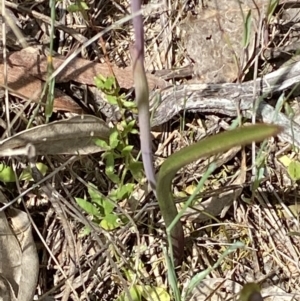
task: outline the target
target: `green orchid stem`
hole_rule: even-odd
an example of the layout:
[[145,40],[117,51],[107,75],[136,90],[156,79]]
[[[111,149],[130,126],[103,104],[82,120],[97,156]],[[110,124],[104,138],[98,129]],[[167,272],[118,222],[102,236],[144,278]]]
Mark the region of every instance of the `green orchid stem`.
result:
[[[176,224],[180,222],[180,218],[184,215],[184,213],[186,210],[191,204],[195,198],[196,196],[204,186],[204,184],[208,178],[213,172],[215,169],[215,164],[211,163],[207,170],[203,175],[197,186],[197,187],[193,193],[185,203],[183,207],[173,220],[166,230],[168,239],[168,244],[172,247],[171,231]],[[173,250],[174,249],[170,248],[170,257],[172,261],[173,266],[175,266]]]
[[[173,199],[172,190],[172,181],[177,172],[182,168],[191,163],[203,157],[210,156],[225,152],[233,147],[246,145],[252,142],[259,142],[269,137],[277,135],[282,130],[279,126],[262,124],[255,124],[257,125],[246,126],[209,137],[185,148],[171,155],[162,165],[158,174],[157,189],[157,195],[159,206],[167,229],[169,227],[177,216],[178,212]],[[184,248],[184,236],[181,222],[178,220],[170,230],[170,235],[172,243],[171,247],[174,255],[176,264],[179,264],[182,260]]]

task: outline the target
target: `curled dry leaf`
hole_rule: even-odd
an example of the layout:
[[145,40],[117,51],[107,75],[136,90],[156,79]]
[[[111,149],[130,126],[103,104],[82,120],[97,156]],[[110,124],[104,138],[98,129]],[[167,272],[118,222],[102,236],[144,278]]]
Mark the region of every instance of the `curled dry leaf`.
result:
[[21,132],[5,140],[0,142],[0,155],[4,156],[8,154],[8,150],[26,147],[29,143],[35,146],[37,154],[45,155],[50,154],[52,155],[57,154],[89,154],[103,151],[100,147],[95,144],[94,138],[102,139],[107,141],[111,131],[104,121],[94,116],[88,115],[83,115],[60,121],[50,123],[32,128]]
[[[0,299],[4,301],[32,301],[36,289],[39,269],[39,264],[37,252],[32,235],[30,220],[25,212],[13,208],[9,208],[4,212],[0,212],[0,254],[1,258],[0,273]],[[8,203],[5,197],[0,191],[0,203]]]

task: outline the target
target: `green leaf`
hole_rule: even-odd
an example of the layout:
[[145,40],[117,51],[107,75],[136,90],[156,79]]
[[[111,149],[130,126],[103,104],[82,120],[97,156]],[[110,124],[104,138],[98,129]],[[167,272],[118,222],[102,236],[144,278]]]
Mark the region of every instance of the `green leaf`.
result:
[[129,163],[128,169],[131,173],[135,180],[139,181],[143,176],[143,163],[139,161],[133,161]]
[[285,112],[288,117],[288,118],[293,119],[294,115],[295,117],[295,112],[291,105],[287,102],[284,103]]
[[107,102],[112,105],[118,105],[117,97],[113,95],[106,95]]
[[135,186],[135,184],[131,183],[126,183],[128,184],[124,184],[118,191],[118,197],[121,201],[122,200],[129,197],[133,191]]
[[169,301],[171,300],[170,296],[165,289],[161,287],[156,287],[147,285],[145,286],[141,286],[142,292],[142,296],[145,300],[160,301]]
[[[33,181],[31,169],[32,168],[28,167],[24,169],[19,177],[19,181]],[[37,169],[40,171],[43,176],[45,176],[48,170],[48,166],[40,162],[39,161],[36,165]]]
[[121,154],[125,156],[131,153],[133,149],[133,145],[128,145],[126,146],[122,149]]
[[19,177],[19,181],[29,181],[33,180],[32,176],[31,169],[30,167],[26,167],[22,172]]
[[116,88],[116,82],[115,77],[110,76],[108,77],[107,77],[104,83],[104,86],[106,90],[111,90]]
[[120,122],[121,128],[126,129],[128,126],[128,124],[126,120],[123,120]]
[[[48,85],[47,97],[46,102],[45,109],[46,121],[49,122],[49,118],[52,116],[54,103],[54,96],[55,82],[55,78],[51,79]],[[47,76],[48,78],[51,77],[54,71],[52,56],[50,55],[49,54],[47,61]]]
[[16,180],[14,172],[12,168],[13,167],[8,166],[4,164],[0,164],[0,181],[5,182],[3,183],[15,182]]
[[70,12],[74,13],[77,12],[81,12],[83,10],[88,10],[89,8],[86,2],[82,1],[81,2],[77,2],[77,4],[71,4],[67,7],[67,11]]
[[131,133],[131,130],[132,132],[134,125],[135,127],[136,122],[137,121],[133,120],[127,123],[125,122],[127,121],[122,122],[121,124],[124,130],[123,130],[122,134],[126,136],[129,134],[127,133]]
[[118,148],[116,147],[118,146],[120,141],[119,138],[119,134],[117,130],[118,129],[114,129],[111,133],[109,139],[109,144],[112,149]]
[[[143,270],[145,267],[143,263],[144,262],[139,261],[138,263],[138,267],[134,266],[136,267],[133,269],[127,269],[123,267],[122,270],[122,272],[124,272],[125,277],[128,282],[130,282],[130,283],[135,281],[137,273],[142,275],[145,271]],[[145,250],[148,248],[144,245],[145,248],[143,249]],[[141,249],[140,250],[141,252]]]
[[106,163],[105,172],[109,179],[115,183],[115,184],[119,184],[120,183],[120,179],[118,175],[115,174],[114,170],[115,166],[114,162],[114,155],[112,154],[107,154],[106,159]]
[[[271,136],[277,135],[283,128],[274,125],[256,124],[257,125],[246,126],[239,128],[206,138],[194,144],[182,149],[168,157],[161,166],[158,177],[156,193],[160,209],[167,228],[171,225],[178,214],[172,195],[172,181],[178,170],[195,161],[203,157],[215,155],[219,153],[222,153],[236,146],[243,146],[254,141],[259,142]],[[180,262],[183,254],[184,236],[182,226],[179,220],[169,231],[170,235],[172,238],[172,247],[175,253],[176,259]]]
[[91,215],[94,216],[98,216],[99,214],[99,212],[97,208],[91,203],[81,198],[75,198],[75,199],[77,203],[86,213]]
[[106,197],[100,193],[96,186],[90,183],[89,182],[88,189],[88,193],[91,199],[91,201],[99,206],[101,210],[100,211],[101,216],[106,216],[106,215],[111,213],[115,207],[115,204],[110,200]]
[[267,11],[267,15],[268,23],[270,22],[273,15],[279,3],[279,0],[269,0],[269,5]]
[[132,134],[138,134],[139,133],[137,129],[133,129],[129,132]]
[[278,160],[282,165],[283,163],[283,166],[287,168],[292,161],[291,158],[288,157],[290,156],[284,155],[280,157],[279,156]]
[[132,129],[136,124],[136,120],[132,119],[134,120],[132,120],[127,123],[127,127]]
[[125,106],[123,107],[129,109],[136,108],[136,103],[132,101],[122,101],[122,105]]
[[67,11],[72,13],[80,11],[79,10],[79,6],[75,4],[72,4],[67,7]]
[[100,223],[100,225],[103,229],[108,230],[113,230],[121,226],[122,225],[122,221],[121,221],[120,217],[115,214],[109,214],[105,216]]
[[80,230],[78,237],[80,238],[88,236],[91,232],[91,229],[90,228],[85,226],[85,227]]
[[300,178],[300,162],[296,161],[292,161],[289,165],[287,170],[289,175],[293,181],[298,181]]
[[93,203],[95,203],[100,206],[103,207],[104,198],[105,198],[99,191],[96,186],[91,183],[88,183],[88,193]]
[[103,202],[104,215],[106,216],[111,213],[112,213],[114,208],[115,208],[115,205],[112,200],[108,200],[108,199]]
[[103,90],[104,88],[105,77],[104,77],[101,75],[96,75],[98,76],[94,77],[94,81],[96,86],[99,90]]
[[[141,286],[135,285],[134,285],[129,289],[130,296],[132,301],[142,301],[141,292]],[[121,295],[114,301],[128,301],[130,300],[124,291],[123,293],[122,291]]]
[[106,141],[96,138],[97,139],[94,139],[96,145],[100,147],[104,150],[109,150],[111,149],[109,145],[108,145]]
[[167,248],[163,246],[163,252],[167,267],[167,275],[170,287],[175,300],[180,300],[180,293],[178,285],[178,282],[175,270],[173,259],[171,259],[166,249]]
[[255,179],[253,183],[252,190],[252,191],[256,191],[260,184],[262,179],[264,178],[265,170],[265,168],[263,167],[259,167],[257,171],[257,174]]
[[129,183],[125,184],[120,187],[112,192],[111,195],[113,197],[117,200],[119,201],[124,200],[124,199],[129,197],[131,194],[135,186],[133,183]]
[[[160,287],[155,287],[147,285],[145,286],[138,285],[134,285],[129,289],[130,295],[133,301],[149,300],[154,301],[169,301],[171,300],[170,296],[164,288]],[[126,295],[124,291],[116,300],[117,301],[129,301],[129,299]]]
[[244,22],[244,26],[243,43],[243,47],[245,48],[249,45],[251,32],[251,10],[249,10]]
[[90,9],[89,8],[86,2],[82,1],[83,2],[80,2],[81,9],[86,10]]
[[36,165],[37,169],[41,172],[43,176],[45,176],[48,170],[48,166],[40,162],[37,162]]

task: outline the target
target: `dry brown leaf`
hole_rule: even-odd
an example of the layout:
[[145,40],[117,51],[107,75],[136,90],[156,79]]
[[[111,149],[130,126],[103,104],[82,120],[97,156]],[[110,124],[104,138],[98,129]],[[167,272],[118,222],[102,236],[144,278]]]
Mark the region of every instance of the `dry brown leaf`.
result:
[[[0,243],[1,247],[0,254],[1,258],[0,275],[0,299],[6,301],[32,301],[36,288],[38,278],[39,264],[37,253],[31,230],[31,224],[26,213],[17,209],[10,208],[5,212],[0,212]],[[7,203],[5,196],[0,191],[0,203],[2,204]]]
[[[56,82],[60,83],[63,82],[75,81],[79,83],[94,86],[94,77],[100,74],[106,77],[111,75],[110,69],[107,65],[79,58],[74,58],[63,70],[56,78]],[[13,53],[9,56],[8,61],[11,66],[23,66],[29,74],[45,81],[47,77],[47,58],[39,53],[39,50],[32,47],[29,47]],[[124,69],[121,69],[115,66],[112,66],[113,71],[120,86],[127,89],[133,87],[132,67],[128,67]],[[160,79],[153,75],[147,73],[147,77],[150,90],[156,87],[163,88],[167,86],[167,84],[164,80]],[[61,66],[63,62],[65,62],[66,58],[59,56],[54,56],[53,59],[54,70]]]
[[[8,67],[7,71],[8,77],[8,84],[9,92],[14,95],[23,99],[29,99],[38,102],[43,101],[41,98],[44,83],[47,77],[47,57],[41,54],[37,48],[30,47],[11,53],[8,58]],[[83,84],[94,86],[94,77],[100,74],[106,77],[111,75],[110,69],[107,65],[94,62],[79,58],[75,58],[56,78],[57,83],[73,81]],[[54,111],[65,111],[80,114],[86,113],[72,98],[61,91],[55,89],[54,102]],[[112,68],[120,86],[124,88],[130,88],[133,86],[132,73],[132,68],[130,67],[123,69],[113,66]],[[167,86],[167,82],[151,74],[147,74],[148,81],[150,89],[159,88],[163,88]],[[53,64],[55,69],[59,67],[65,60],[64,56],[53,57]],[[0,86],[4,87],[4,65],[0,63]]]
[[21,132],[12,137],[0,142],[0,155],[4,156],[8,151],[10,149],[16,149],[24,147],[29,143],[35,146],[37,154],[45,155],[48,154],[88,154],[104,151],[100,147],[96,145],[93,138],[98,138],[107,141],[111,131],[104,121],[94,116],[88,115],[83,115],[64,120],[50,123],[32,128]]
[[[24,98],[31,99],[35,101],[39,101],[40,99],[43,87],[43,84],[41,80],[31,75],[26,70],[23,66],[19,66],[10,64],[8,64],[7,72],[8,80],[8,86],[13,94],[19,97]],[[4,85],[4,66],[2,63],[0,66],[0,82],[3,87]]]
[[[41,96],[44,84],[43,81],[32,75],[23,67],[9,64],[7,69],[8,79],[8,84],[9,92],[14,95],[23,99],[29,99],[33,101],[38,102],[42,101]],[[70,97],[61,91],[55,88],[54,101],[54,111],[64,111],[81,114],[85,111]],[[3,73],[4,68],[3,64],[0,64],[0,86],[4,87],[4,78]]]

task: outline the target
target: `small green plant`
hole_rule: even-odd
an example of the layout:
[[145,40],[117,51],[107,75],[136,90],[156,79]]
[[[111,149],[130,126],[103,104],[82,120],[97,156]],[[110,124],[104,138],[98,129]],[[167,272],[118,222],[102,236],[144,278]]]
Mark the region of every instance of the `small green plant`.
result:
[[[14,171],[12,167],[5,164],[6,163],[1,163],[0,166],[0,181],[4,183],[16,182],[16,179]],[[31,168],[29,167],[24,168],[21,173],[18,177],[18,181],[34,181],[32,177]],[[43,176],[47,173],[48,167],[44,164],[40,162],[39,161],[36,165],[38,169],[42,174]]]
[[[170,296],[164,288],[147,285],[134,285],[129,289],[129,293],[132,300],[137,301],[149,300],[154,301],[169,301],[171,300]],[[123,292],[116,300],[117,301],[128,301],[130,300],[127,295]]]
[[[128,174],[128,172],[132,175],[135,180],[139,181],[142,177],[142,173],[143,167],[142,163],[135,159],[132,154],[133,146],[129,142],[129,134],[138,134],[138,132],[135,128],[136,121],[134,120],[127,122],[124,116],[123,120],[112,129],[108,142],[99,139],[95,139],[96,144],[105,150],[102,156],[105,162],[105,172],[109,179],[120,187],[124,185],[125,178]],[[127,108],[133,109],[137,106],[132,102],[126,100],[124,95],[120,94],[120,89],[114,77],[105,78],[102,76],[97,76],[95,79],[96,86],[104,93],[107,100],[110,104],[118,105],[123,117]],[[122,159],[124,162],[124,169],[120,172],[116,172],[115,167],[115,163],[117,159]]]
[[[88,185],[88,198],[75,198],[78,205],[88,214],[92,217],[92,222],[98,225],[102,228],[106,230],[113,230],[123,225],[127,220],[125,216],[117,213],[115,211],[117,201],[123,200],[124,198],[128,197],[128,192],[132,191],[132,184],[127,184],[121,187],[121,189],[112,190],[107,197],[100,193],[96,186],[90,183]],[[89,229],[85,228],[81,235],[89,234]]]
[[137,107],[135,102],[131,101],[127,101],[124,94],[121,94],[119,85],[118,84],[115,78],[116,77],[111,76],[106,78],[101,75],[96,76],[94,79],[96,87],[104,93],[106,98],[108,102],[109,103],[113,105],[118,105],[120,110],[121,110],[122,116],[123,115],[126,109],[136,110]]
[[[133,149],[133,145],[130,145],[128,139],[128,134],[136,133],[136,131],[133,127],[136,121],[131,121],[127,123],[123,120],[120,124],[120,127],[115,127],[112,131],[110,135],[108,143],[105,140],[95,139],[95,143],[103,149],[106,149],[102,155],[105,163],[105,172],[107,176],[112,182],[121,186],[124,184],[125,178],[129,170],[134,179],[139,180],[142,175],[142,163],[133,158],[131,153]],[[114,162],[118,159],[122,159],[125,164],[124,168],[119,173],[115,169],[116,163]]]
[[[296,182],[300,180],[300,163],[299,158],[295,157],[291,157],[287,155],[284,155],[278,158],[278,159],[281,163],[286,169],[288,174],[292,181]],[[298,150],[296,150],[297,155],[298,154]]]
[[71,4],[67,6],[67,11],[70,12],[74,13],[79,12],[83,13],[84,17],[86,15],[86,11],[90,9],[89,8],[88,4],[84,1],[82,1],[76,0],[74,4]]
[[[137,301],[149,300],[154,301],[169,301],[172,299],[168,293],[165,288],[151,285],[145,285],[133,284],[129,289],[129,293],[132,300]],[[128,282],[133,283],[138,279],[137,275],[145,275],[145,268],[144,266],[140,261],[138,271],[134,271],[123,268],[122,270]],[[124,291],[122,292],[115,301],[125,301],[130,300]]]
[[7,165],[3,163],[1,163],[0,166],[0,181],[5,183],[14,182],[16,181],[16,179],[14,171],[12,167]]
[[[111,131],[108,142],[100,139],[95,139],[95,144],[101,147],[104,151],[102,157],[105,164],[105,175],[115,184],[115,188],[110,191],[107,196],[102,195],[96,187],[90,183],[88,187],[88,199],[76,198],[76,201],[83,210],[92,217],[93,222],[107,230],[112,230],[122,225],[127,219],[122,215],[118,215],[115,211],[117,203],[129,197],[133,191],[135,186],[133,182],[127,181],[130,177],[138,181],[142,178],[143,164],[132,156],[133,146],[129,142],[129,135],[139,133],[135,128],[135,120],[127,122],[124,117],[122,121],[116,125]],[[120,94],[120,89],[114,77],[105,78],[100,75],[95,78],[96,86],[103,92],[108,102],[114,105],[118,105],[123,117],[127,108],[134,108],[135,104],[126,100],[124,95]],[[85,229],[85,235],[89,230]],[[123,166],[121,167],[117,169],[116,166]]]

